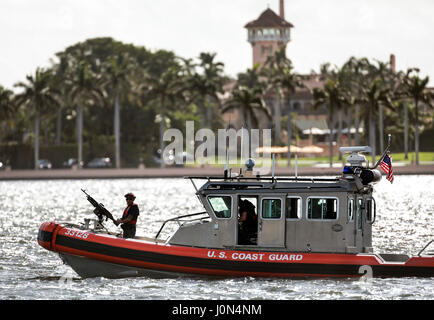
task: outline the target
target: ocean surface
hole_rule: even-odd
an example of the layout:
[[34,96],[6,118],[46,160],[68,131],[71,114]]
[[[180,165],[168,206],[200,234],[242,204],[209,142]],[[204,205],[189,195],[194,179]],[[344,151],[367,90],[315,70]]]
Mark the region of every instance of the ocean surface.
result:
[[[56,253],[47,251],[37,244],[37,235],[40,224],[46,221],[58,221],[81,222],[86,218],[94,218],[91,206],[80,189],[85,189],[98,201],[103,203],[116,217],[120,217],[125,204],[123,195],[128,192],[135,193],[141,212],[137,231],[138,235],[155,236],[164,220],[179,215],[201,211],[202,207],[194,193],[194,188],[188,179],[120,179],[114,180],[48,180],[26,181],[0,181],[0,300],[42,299],[46,300],[127,299],[159,300],[174,299],[196,300],[201,299],[235,299],[248,300],[255,299],[278,300],[343,300],[378,299],[395,300],[434,299],[434,278],[344,279],[259,279],[249,278],[205,279],[192,277],[165,279],[135,278],[112,280],[104,278],[82,279],[69,267],[63,264]],[[398,253],[417,254],[428,241],[434,238],[434,176],[396,176],[393,185],[384,179],[376,185],[374,194],[377,204],[377,219],[373,226],[373,245],[375,253]],[[176,223],[168,226],[161,238],[167,237],[177,228]],[[107,221],[106,226],[112,231],[120,230]]]

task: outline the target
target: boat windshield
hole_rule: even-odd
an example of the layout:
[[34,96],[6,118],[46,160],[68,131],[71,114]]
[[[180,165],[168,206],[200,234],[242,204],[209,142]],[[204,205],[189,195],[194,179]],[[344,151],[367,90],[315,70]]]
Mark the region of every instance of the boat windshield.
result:
[[229,196],[209,196],[208,199],[215,214],[217,218],[230,218],[231,216],[232,198]]

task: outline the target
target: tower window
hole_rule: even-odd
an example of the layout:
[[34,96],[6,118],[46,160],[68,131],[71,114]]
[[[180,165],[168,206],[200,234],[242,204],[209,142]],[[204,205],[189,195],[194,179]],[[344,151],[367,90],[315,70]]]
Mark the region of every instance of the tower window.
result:
[[270,45],[271,46],[266,46],[262,45],[261,47],[261,51],[262,55],[268,55],[272,53],[272,46]]

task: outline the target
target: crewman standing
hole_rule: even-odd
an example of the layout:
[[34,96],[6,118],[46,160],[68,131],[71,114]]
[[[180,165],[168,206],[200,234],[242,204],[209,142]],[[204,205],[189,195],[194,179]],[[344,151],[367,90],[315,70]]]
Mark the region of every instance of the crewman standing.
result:
[[125,196],[127,204],[127,207],[125,208],[121,219],[116,220],[117,225],[121,223],[121,227],[123,230],[123,238],[135,238],[137,219],[139,215],[139,209],[138,205],[134,203],[136,196],[132,193],[126,193]]

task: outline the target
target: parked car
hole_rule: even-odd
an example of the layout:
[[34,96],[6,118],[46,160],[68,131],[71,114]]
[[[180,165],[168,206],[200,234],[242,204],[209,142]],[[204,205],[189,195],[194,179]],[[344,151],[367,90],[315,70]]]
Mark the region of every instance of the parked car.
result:
[[[173,150],[170,150],[164,157],[164,161],[166,165],[166,166],[170,166],[183,167],[187,161],[194,161],[194,156],[184,151],[182,152],[178,152],[175,157]],[[160,156],[159,151],[155,151],[153,155],[153,159],[154,163],[159,165],[161,164],[161,160]],[[181,163],[176,163],[176,161],[181,161]]]
[[[69,158],[67,161],[63,162],[63,167],[68,168],[72,168],[74,166],[78,166],[78,160],[75,158]],[[81,166],[83,166],[83,162],[81,162]]]
[[41,169],[51,169],[52,167],[52,165],[50,161],[46,159],[39,159],[37,162],[38,168]]
[[88,163],[87,166],[89,168],[107,168],[111,167],[111,162],[110,158],[106,157],[102,158],[95,158]]

